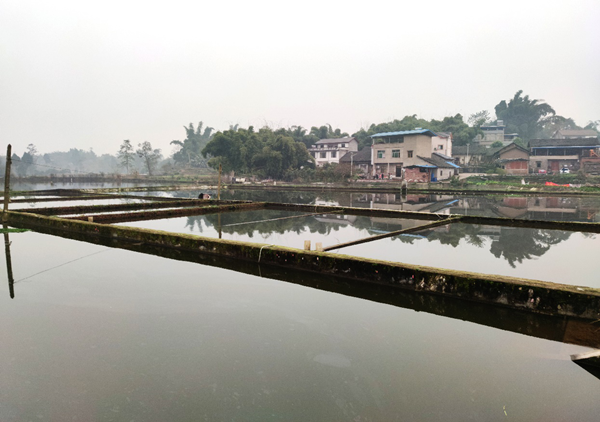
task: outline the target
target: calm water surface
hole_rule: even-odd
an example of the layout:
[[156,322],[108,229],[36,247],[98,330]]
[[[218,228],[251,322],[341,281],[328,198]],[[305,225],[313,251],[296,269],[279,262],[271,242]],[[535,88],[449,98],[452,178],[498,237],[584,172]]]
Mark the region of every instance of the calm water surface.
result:
[[[549,230],[486,226],[464,224],[450,225],[333,250],[331,252],[419,265],[527,278],[559,283],[600,288],[600,261],[594,257],[600,248],[600,235],[594,234]],[[414,227],[429,223],[425,221],[331,214],[327,215],[315,215],[269,210],[251,211],[121,223],[122,225],[237,240],[293,247],[302,249],[305,240],[310,240],[313,246],[318,242],[327,247],[380,234]]]
[[16,297],[10,300],[6,280],[0,289],[0,315],[3,324],[0,351],[0,421],[54,420],[97,421],[288,421],[292,420],[329,421],[483,421],[528,420],[551,421],[596,421],[600,411],[599,380],[569,361],[569,354],[584,352],[586,348],[535,338],[465,322],[232,271],[28,232],[10,235]]

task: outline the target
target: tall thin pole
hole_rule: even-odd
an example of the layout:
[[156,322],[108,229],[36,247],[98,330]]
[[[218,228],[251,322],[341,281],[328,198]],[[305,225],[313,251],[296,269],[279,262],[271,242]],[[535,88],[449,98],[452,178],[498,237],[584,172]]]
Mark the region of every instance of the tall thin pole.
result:
[[6,260],[7,272],[9,288],[9,294],[11,299],[15,297],[14,290],[14,281],[12,267],[12,263],[10,251],[10,243],[8,231],[8,227],[5,223],[3,226],[4,230],[5,250]]
[[9,195],[10,184],[11,164],[11,145],[9,144],[7,148],[6,163],[5,177],[4,198],[3,216],[2,218],[3,222],[6,222],[8,218],[7,211],[8,211]]
[[219,166],[218,183],[218,187],[217,200],[220,200],[221,184],[221,177],[222,169],[222,165],[220,162]]

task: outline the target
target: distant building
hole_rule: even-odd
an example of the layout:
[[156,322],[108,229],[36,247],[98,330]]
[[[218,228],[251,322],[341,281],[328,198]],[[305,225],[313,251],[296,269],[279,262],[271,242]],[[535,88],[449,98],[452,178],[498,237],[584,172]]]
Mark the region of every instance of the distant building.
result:
[[432,153],[436,152],[448,156],[452,157],[452,134],[444,132],[436,132],[436,136],[431,137],[432,145]]
[[461,167],[469,167],[471,168],[480,166],[487,163],[491,163],[494,159],[494,155],[504,147],[494,147],[482,145],[478,143],[475,143],[464,146],[455,146],[453,149],[453,157]]
[[352,151],[348,152],[339,161],[340,165],[352,166],[352,172],[355,174],[363,174],[368,176],[372,175],[371,151],[371,147],[365,147],[358,152]]
[[511,143],[494,153],[497,165],[501,168],[504,169],[507,174],[512,174],[525,175],[529,173],[529,150],[515,143]]
[[408,182],[433,182],[446,180],[457,174],[460,167],[452,162],[453,158],[443,154],[437,153],[432,153],[430,157],[426,157],[418,156],[418,162],[412,165],[406,166],[405,173],[405,177]]
[[505,133],[505,125],[503,120],[497,120],[495,124],[491,124],[483,126],[480,126],[480,130],[483,132],[483,136],[479,135],[473,140],[480,145],[485,146],[490,146],[496,142],[502,142],[504,147],[510,144],[517,136],[518,138],[518,133]]
[[340,158],[350,151],[358,151],[358,141],[353,137],[345,137],[347,138],[329,139],[323,139],[315,143],[309,150],[311,154],[315,159],[317,167],[321,167],[328,163],[339,163]]
[[586,138],[584,139],[593,138],[597,138],[598,134],[595,130],[587,129],[579,129],[575,130],[569,129],[562,129],[555,132],[552,136],[553,139],[569,139]]
[[584,162],[592,166],[596,161],[600,161],[599,157],[600,151],[600,143],[596,137],[576,138],[535,139],[530,140],[530,166],[534,173],[545,172],[557,172],[564,168],[568,168],[571,172],[579,170]]
[[431,155],[432,145],[432,138],[437,136],[433,131],[426,129],[416,129],[414,130],[379,133],[371,136],[373,143],[371,147],[372,159],[372,176],[377,177],[383,176],[385,178],[402,177],[402,168],[408,166],[420,163],[422,161],[417,157],[422,156],[427,157]]

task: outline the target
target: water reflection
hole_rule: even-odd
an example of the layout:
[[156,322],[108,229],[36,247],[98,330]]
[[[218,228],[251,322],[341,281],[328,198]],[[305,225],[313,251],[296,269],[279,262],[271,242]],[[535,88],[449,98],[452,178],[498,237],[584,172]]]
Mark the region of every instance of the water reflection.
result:
[[97,238],[99,245],[31,232],[14,237],[13,252],[14,268],[36,274],[19,286],[20,299],[11,301],[3,293],[0,298],[3,333],[0,419],[4,421],[53,420],[136,420],[155,421],[230,420],[390,421],[395,420],[505,420],[503,409],[515,420],[596,420],[598,412],[597,380],[568,360],[569,354],[588,351],[577,345],[594,346],[600,343],[595,325],[576,319],[550,317],[387,287],[354,282],[334,277],[208,255],[134,244],[121,244],[112,239]]
[[[253,238],[257,233],[265,237],[275,233],[288,236],[306,233],[315,233],[327,235],[345,228],[354,228],[357,238],[392,232],[422,225],[423,221],[411,220],[401,220],[393,218],[371,217],[332,214],[314,215],[299,214],[292,216],[286,211],[260,211],[194,216],[186,217],[185,229],[202,233],[207,228],[216,228],[217,232]],[[421,231],[416,234],[395,236],[391,241],[409,244],[424,240],[458,248],[462,241],[478,248],[488,248],[490,254],[499,259],[504,259],[514,268],[525,261],[541,257],[554,246],[569,239],[574,232],[551,230],[503,227],[457,223]],[[581,234],[593,240],[597,237],[592,234]]]
[[[437,213],[527,219],[562,221],[600,222],[600,196],[529,196],[481,195],[413,194],[403,196],[399,193],[380,193],[366,192],[362,193],[327,191],[320,192],[310,191],[237,190],[233,189],[222,192],[222,199],[248,200],[260,202],[274,202],[327,205]],[[175,197],[185,198],[197,195],[197,191],[176,191],[171,193]]]

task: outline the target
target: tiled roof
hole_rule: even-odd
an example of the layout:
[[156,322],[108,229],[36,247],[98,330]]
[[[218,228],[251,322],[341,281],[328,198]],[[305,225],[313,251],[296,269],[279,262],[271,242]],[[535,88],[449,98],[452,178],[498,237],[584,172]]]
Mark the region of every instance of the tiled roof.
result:
[[316,142],[315,144],[332,144],[347,143],[353,140],[355,140],[355,138],[351,137],[346,137],[344,138],[326,139],[322,139]]
[[[346,162],[350,163],[351,161],[354,163],[362,163],[366,162],[371,163],[371,147],[366,147],[361,150],[357,152],[349,152],[340,158],[339,162]],[[353,157],[351,158],[352,153]]]
[[600,143],[597,137],[595,138],[586,138],[564,139],[534,139],[530,140],[529,144],[530,148],[558,147],[600,147]]
[[436,135],[433,131],[426,129],[417,129],[413,130],[403,131],[390,132],[378,133],[370,136],[373,138],[382,137],[400,136],[409,135],[424,134],[430,136],[436,136]]
[[481,145],[474,144],[467,146],[452,146],[452,152],[454,156],[459,155],[467,155],[467,153],[470,155],[477,155],[490,156],[505,147],[488,147]]

